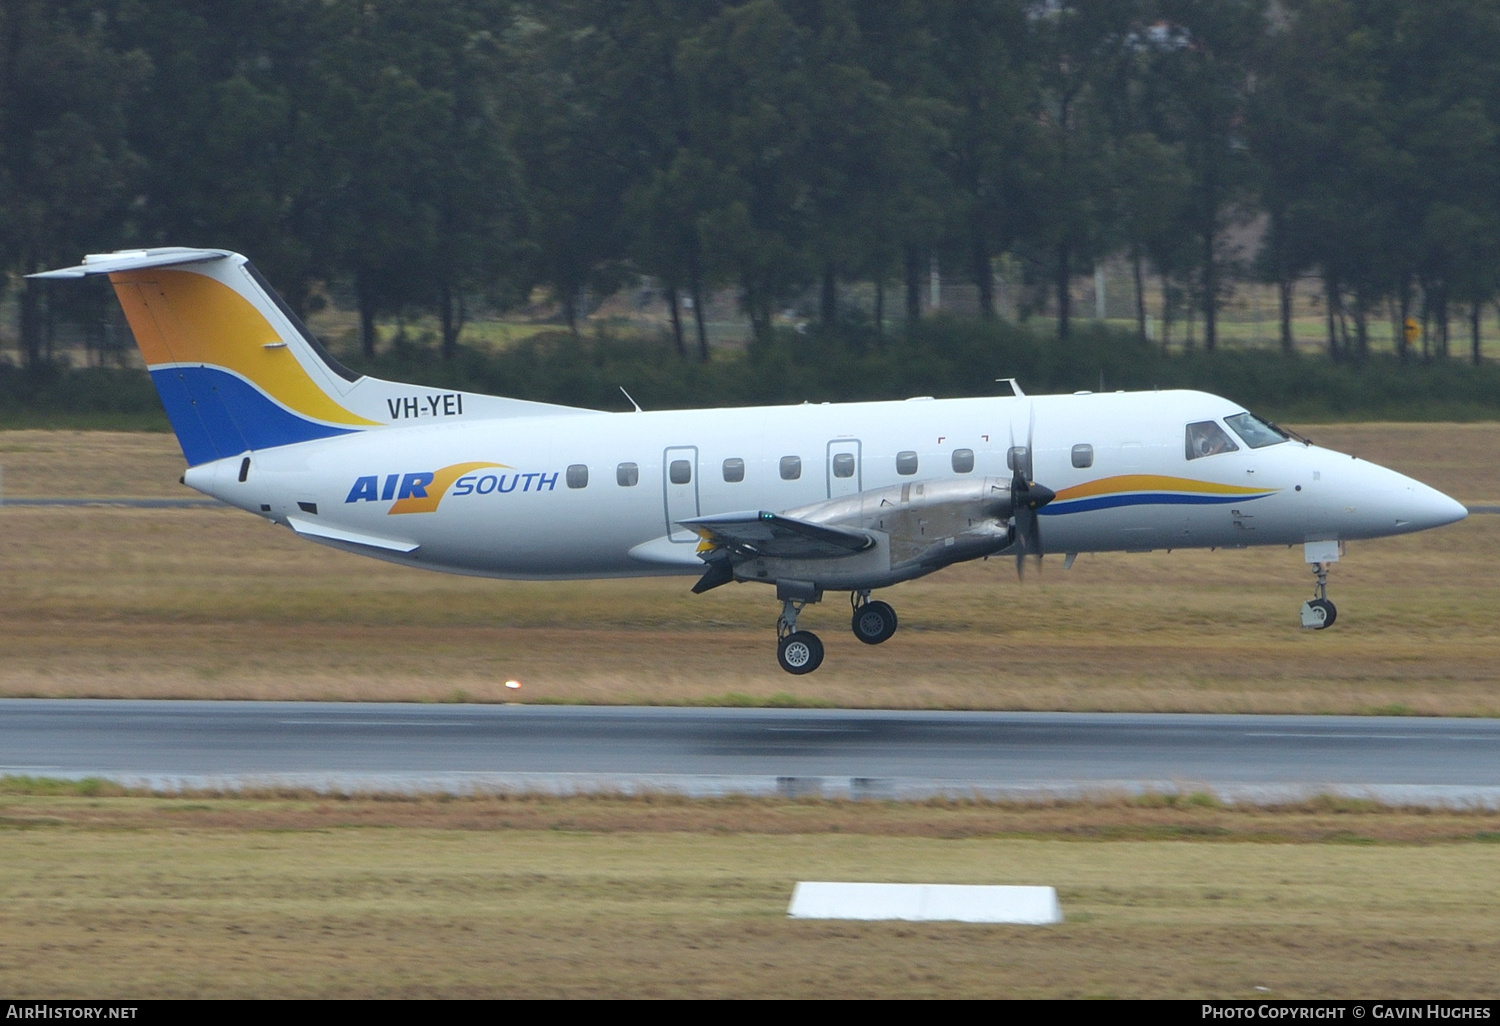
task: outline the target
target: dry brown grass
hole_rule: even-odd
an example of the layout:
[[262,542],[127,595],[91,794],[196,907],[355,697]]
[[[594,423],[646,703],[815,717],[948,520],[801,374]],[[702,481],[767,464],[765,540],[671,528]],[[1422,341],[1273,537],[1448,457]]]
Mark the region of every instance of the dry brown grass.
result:
[[[565,799],[350,800],[2,795],[0,810],[0,987],[17,997],[324,996],[994,996],[1494,998],[1500,947],[1493,816],[1309,805],[1284,817],[1187,805],[1153,809],[1126,802],[1026,808],[955,804]],[[788,921],[785,908],[796,879],[1049,884],[1057,886],[1067,922],[1055,928]],[[1279,843],[1311,823],[1330,843]],[[1392,828],[1423,843],[1367,843],[1367,837]],[[1167,837],[1217,837],[1270,843],[1192,843]]]
[[[0,514],[0,695],[497,701],[512,697],[501,682],[519,678],[522,700],[581,702],[793,701],[847,706],[1280,712],[1410,711],[1425,714],[1500,715],[1500,580],[1500,517],[1480,516],[1438,532],[1352,545],[1331,581],[1341,620],[1330,632],[1302,632],[1294,616],[1312,581],[1297,549],[1083,556],[1068,573],[1055,564],[1018,586],[1008,560],[957,567],[887,593],[902,615],[902,633],[878,650],[861,645],[848,634],[845,607],[838,596],[806,613],[806,625],[823,635],[830,657],[818,674],[796,679],[778,671],[770,648],[775,609],[768,590],[739,585],[692,597],[685,579],[540,584],[475,580],[400,568],[313,546],[235,511],[14,508]],[[0,434],[7,493],[96,494],[107,470],[135,494],[181,493],[173,441],[166,436],[17,432]],[[1470,502],[1500,499],[1500,425],[1376,425],[1309,428],[1314,437],[1420,475]]]
[[845,834],[942,839],[1005,837],[1062,840],[1176,840],[1264,843],[1436,843],[1500,840],[1500,810],[1403,807],[1329,796],[1276,805],[1225,804],[1206,794],[1095,797],[1081,800],[999,801],[974,800],[870,801],[736,797],[697,800],[671,794],[558,796],[530,793],[467,796],[370,794],[332,795],[293,790],[163,794],[129,791],[104,781],[61,782],[0,778],[0,828],[63,826],[95,830],[325,830],[351,828],[482,831],[556,831],[653,834],[680,833],[783,835]]
[[0,431],[0,467],[4,473],[4,496],[20,497],[186,497],[199,495],[177,483],[186,465],[174,436],[159,433],[28,430]]

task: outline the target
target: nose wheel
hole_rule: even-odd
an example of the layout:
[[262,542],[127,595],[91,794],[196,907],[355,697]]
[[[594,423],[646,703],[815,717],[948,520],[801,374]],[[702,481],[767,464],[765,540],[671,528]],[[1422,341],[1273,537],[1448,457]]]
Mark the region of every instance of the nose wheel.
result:
[[1301,625],[1305,628],[1321,630],[1333,625],[1337,615],[1336,607],[1327,597],[1327,587],[1328,569],[1330,564],[1320,562],[1313,565],[1313,572],[1316,578],[1315,597],[1304,603],[1301,609]]

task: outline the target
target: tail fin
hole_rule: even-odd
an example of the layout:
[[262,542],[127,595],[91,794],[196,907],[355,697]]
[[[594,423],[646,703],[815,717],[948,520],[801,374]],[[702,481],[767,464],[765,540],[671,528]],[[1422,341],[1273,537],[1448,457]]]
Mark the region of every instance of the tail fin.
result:
[[395,423],[571,412],[569,408],[458,392],[446,392],[360,376],[337,363],[244,256],[222,250],[165,248],[87,256],[83,265],[32,275],[41,278],[70,278],[108,274],[190,466],[257,450],[350,433]]

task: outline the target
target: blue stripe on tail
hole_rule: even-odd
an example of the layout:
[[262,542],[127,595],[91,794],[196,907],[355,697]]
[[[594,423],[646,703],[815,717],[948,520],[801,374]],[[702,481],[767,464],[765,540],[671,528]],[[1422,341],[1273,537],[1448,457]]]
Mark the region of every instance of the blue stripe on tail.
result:
[[151,370],[151,375],[181,447],[190,467],[253,450],[354,433],[350,430],[310,421],[286,410],[243,379],[218,368],[177,366]]

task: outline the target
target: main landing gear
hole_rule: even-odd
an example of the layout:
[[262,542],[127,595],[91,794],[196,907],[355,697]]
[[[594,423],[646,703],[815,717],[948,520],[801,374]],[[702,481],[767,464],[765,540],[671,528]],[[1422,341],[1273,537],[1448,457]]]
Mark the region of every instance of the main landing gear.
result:
[[895,610],[888,604],[881,601],[870,601],[868,589],[851,593],[852,618],[851,627],[856,638],[869,645],[876,645],[884,642],[894,635],[898,625]]
[[[782,612],[777,621],[778,646],[777,650],[778,662],[784,671],[798,675],[810,673],[819,667],[824,657],[824,648],[820,639],[811,632],[797,629],[797,620],[808,599],[784,598]],[[879,644],[891,638],[897,629],[897,617],[893,608],[885,602],[870,600],[868,589],[851,592],[851,629],[858,640],[871,645]]]
[[806,602],[788,598],[783,601],[783,611],[777,622],[778,645],[777,654],[779,663],[786,672],[797,675],[811,673],[819,667],[824,657],[824,649],[820,639],[811,632],[797,630],[796,621]]
[[1301,623],[1304,628],[1321,630],[1333,625],[1336,619],[1337,611],[1333,603],[1327,599],[1327,582],[1330,563],[1323,562],[1313,563],[1313,572],[1316,578],[1315,597],[1304,604],[1301,609]]

